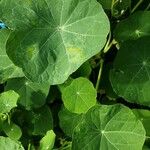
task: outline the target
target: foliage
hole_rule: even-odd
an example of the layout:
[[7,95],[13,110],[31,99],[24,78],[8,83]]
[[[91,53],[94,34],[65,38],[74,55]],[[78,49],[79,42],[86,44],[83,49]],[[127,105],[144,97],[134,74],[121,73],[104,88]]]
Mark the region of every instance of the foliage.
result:
[[141,0],[51,0],[1,0],[0,3],[0,150],[85,150],[135,150],[150,149],[150,91],[150,22],[150,2]]

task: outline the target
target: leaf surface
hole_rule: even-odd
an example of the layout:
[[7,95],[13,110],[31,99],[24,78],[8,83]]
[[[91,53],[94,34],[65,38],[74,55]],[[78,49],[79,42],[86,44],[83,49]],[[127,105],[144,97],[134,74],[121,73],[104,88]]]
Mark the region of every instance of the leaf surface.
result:
[[126,100],[130,102],[150,106],[150,94],[149,90],[150,86],[150,51],[149,49],[150,45],[149,40],[150,42],[150,37],[144,37],[134,41],[128,41],[122,44],[121,48],[118,52],[114,62],[114,68],[115,69],[111,70],[110,79],[114,90],[117,94],[118,95],[122,97]]
[[113,150],[125,150],[129,149],[136,150],[141,150],[145,140],[145,132],[144,128],[142,124],[135,116],[130,109],[121,105],[104,106],[106,105],[101,106],[97,105],[90,109],[85,115],[85,117],[83,121],[76,127],[74,131],[73,138],[72,149],[74,150],[78,149],[87,150],[104,150],[108,149]]
[[18,103],[24,107],[28,110],[30,110],[34,108],[38,108],[44,105],[45,103],[45,101],[49,91],[49,85],[47,84],[42,84],[34,83],[25,78],[16,78],[14,79],[8,80],[7,84],[5,88],[5,90],[13,90],[19,94],[20,96],[19,101],[18,99]]
[[[87,60],[99,52],[103,47],[106,41],[106,38],[109,31],[109,23],[108,19],[101,6],[96,0],[57,0],[59,1],[54,0],[48,1],[50,0],[38,1],[40,0],[21,1],[17,0],[12,2],[14,6],[12,15],[9,11],[6,11],[6,14],[4,15],[6,20],[11,17],[13,18],[13,23],[12,28],[14,28],[14,31],[11,35],[7,43],[7,53],[13,62],[17,65],[22,68],[27,78],[31,79],[32,81],[39,82],[47,82],[51,84],[58,84],[62,83],[67,79],[69,75],[75,71]],[[5,1],[0,4],[0,8],[5,6],[11,9],[13,6],[7,2],[8,0]],[[10,21],[10,26],[12,24]]]
[[20,143],[13,140],[7,137],[4,137],[0,136],[0,149],[3,150],[24,150],[24,149]]
[[96,104],[96,98],[97,94],[95,88],[94,89],[93,85],[88,79],[80,77],[72,81],[72,83],[63,90],[62,91],[62,99],[64,103],[64,105],[70,112],[75,113],[84,113],[90,109],[90,108]]
[[6,113],[10,112],[11,109],[17,106],[17,101],[19,97],[19,95],[15,92],[11,90],[10,91],[4,92],[1,94],[0,95],[0,113]]
[[150,16],[150,11],[138,11],[140,12],[135,12],[134,14],[130,16],[126,19],[118,23],[116,28],[114,32],[114,36],[117,41],[122,42],[129,40],[135,40],[141,37],[146,36],[150,36],[150,24],[149,20]]
[[6,53],[6,44],[8,39],[11,32],[12,31],[6,30],[0,30],[0,83],[2,83],[6,81],[8,79],[16,77],[24,76],[22,70],[18,67],[14,65],[12,61],[11,61]]

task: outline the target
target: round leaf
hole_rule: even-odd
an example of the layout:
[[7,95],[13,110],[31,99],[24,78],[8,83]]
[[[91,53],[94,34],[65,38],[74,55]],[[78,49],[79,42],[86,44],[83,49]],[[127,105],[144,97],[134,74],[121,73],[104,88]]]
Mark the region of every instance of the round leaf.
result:
[[90,109],[90,108],[96,104],[96,96],[97,94],[95,88],[94,89],[93,85],[88,79],[80,77],[72,81],[73,82],[62,91],[62,98],[65,106],[70,112],[77,113],[84,113]]
[[[7,43],[7,53],[14,63],[22,68],[27,78],[31,79],[32,81],[39,82],[48,82],[51,84],[58,84],[63,83],[67,79],[69,75],[75,71],[87,60],[96,54],[102,49],[105,44],[107,36],[109,32],[109,23],[108,19],[101,6],[96,0],[79,0],[81,1],[73,0],[62,0],[64,1],[49,0],[41,1],[37,0],[33,0],[35,1],[16,2],[16,5],[14,1],[14,6],[12,16],[15,27],[15,31],[11,35]],[[8,6],[4,6],[6,7],[12,7],[8,2]],[[4,7],[3,3],[0,6],[0,8]]]
[[114,62],[114,69],[111,71],[110,78],[114,91],[120,96],[124,98],[126,100],[134,103],[138,103],[144,105],[150,106],[150,94],[149,90],[150,86],[150,51],[149,49],[150,45],[149,40],[150,42],[150,37],[144,37],[134,41],[130,41],[123,43],[119,51],[118,52]]
[[144,36],[148,36],[149,35],[150,37],[150,24],[149,20],[150,16],[150,11],[141,11],[137,12],[132,15],[126,19],[117,24],[117,26],[114,32],[115,39],[120,42],[124,42],[124,41],[137,39]]
[[85,117],[83,121],[76,127],[74,131],[73,138],[72,149],[74,150],[78,149],[87,150],[104,150],[108,149],[113,150],[130,150],[128,149],[137,150],[141,150],[143,146],[145,139],[145,132],[144,128],[142,124],[135,116],[130,109],[121,105],[116,105],[108,106],[102,105],[104,106],[96,106],[90,109],[85,115]]

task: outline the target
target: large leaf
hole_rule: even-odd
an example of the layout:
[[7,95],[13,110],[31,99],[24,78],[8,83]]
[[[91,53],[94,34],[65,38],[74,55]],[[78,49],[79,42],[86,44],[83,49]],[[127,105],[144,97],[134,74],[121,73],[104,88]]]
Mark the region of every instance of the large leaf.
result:
[[126,19],[117,24],[117,26],[114,32],[114,36],[117,41],[122,42],[126,41],[130,39],[130,40],[137,39],[144,36],[148,36],[149,35],[150,37],[150,24],[149,20],[150,16],[150,11],[141,11],[137,12],[132,15]]
[[22,70],[13,64],[11,60],[9,58],[6,53],[6,43],[10,34],[10,30],[0,30],[0,83],[2,83],[6,81],[7,79],[16,77],[23,76]]
[[128,101],[145,105],[150,106],[150,94],[149,90],[150,86],[150,51],[149,49],[150,45],[149,40],[150,42],[150,37],[144,37],[134,41],[129,41],[124,43],[121,47],[115,59],[114,64],[114,68],[111,72],[110,77],[113,88],[116,93]]
[[76,127],[74,131],[73,138],[72,149],[75,150],[79,149],[86,150],[137,150],[141,150],[145,140],[145,132],[144,128],[142,124],[135,116],[130,109],[121,105],[116,105],[108,106],[102,105],[104,106],[95,106],[91,109],[85,114],[85,119]]
[[[22,68],[26,76],[33,81],[40,82],[48,82],[51,84],[56,84],[63,83],[67,79],[70,74],[76,70],[88,59],[99,52],[103,47],[106,41],[106,38],[109,31],[109,24],[108,19],[103,10],[100,4],[95,0],[43,0],[34,0],[26,1],[14,0],[8,3],[9,0],[5,0],[0,3],[0,9],[3,9],[4,5],[8,10],[4,13],[2,14],[2,18],[8,21],[7,25],[15,29],[15,30],[11,35],[7,43],[7,53],[14,63]],[[13,14],[8,11],[13,8]],[[13,17],[13,22],[8,20],[12,20]]]
[[7,113],[13,108],[17,106],[17,101],[19,97],[19,95],[15,92],[11,90],[10,91],[4,92],[1,94],[0,95],[0,113]]
[[5,88],[5,90],[13,90],[19,94],[20,96],[18,103],[23,106],[28,110],[33,109],[31,108],[36,108],[40,107],[45,104],[45,101],[49,91],[49,85],[47,84],[42,84],[34,83],[30,81],[25,78],[17,78],[9,80],[8,80],[7,84]]
[[83,114],[80,114],[72,113],[63,107],[60,111],[59,114],[59,123],[61,128],[64,132],[65,134],[71,137],[72,137],[73,131],[75,128],[81,121],[83,117]]
[[3,150],[24,150],[24,149],[20,143],[13,140],[7,137],[4,137],[0,136],[0,149]]
[[90,108],[96,104],[96,98],[97,94],[95,88],[94,89],[93,85],[88,79],[80,77],[72,81],[72,83],[63,90],[62,91],[62,99],[66,108],[71,112],[74,113],[84,113],[90,109]]

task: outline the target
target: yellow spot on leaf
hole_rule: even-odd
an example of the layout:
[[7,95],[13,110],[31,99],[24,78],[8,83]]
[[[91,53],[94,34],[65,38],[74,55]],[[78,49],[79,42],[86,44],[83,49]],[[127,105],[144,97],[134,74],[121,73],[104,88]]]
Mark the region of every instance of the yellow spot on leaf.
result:
[[69,56],[72,63],[74,63],[79,62],[80,58],[81,60],[83,56],[83,52],[80,48],[74,47],[68,47],[67,49],[67,53]]

